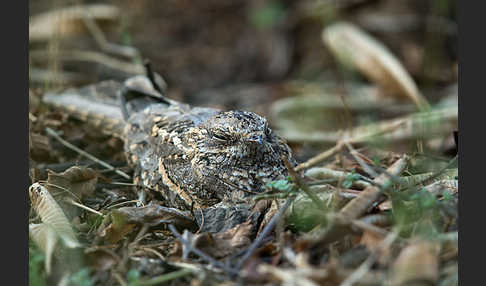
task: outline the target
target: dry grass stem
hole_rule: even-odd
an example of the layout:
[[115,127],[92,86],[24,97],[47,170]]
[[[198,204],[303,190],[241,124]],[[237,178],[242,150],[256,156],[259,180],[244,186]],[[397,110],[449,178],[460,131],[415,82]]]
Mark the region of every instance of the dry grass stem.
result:
[[335,154],[340,151],[343,145],[343,142],[339,141],[335,146],[321,153],[305,162],[300,164],[296,167],[295,166],[295,171],[299,172],[299,171],[307,169],[316,165],[324,161]]
[[65,146],[75,151],[81,155],[101,165],[107,169],[114,171],[114,172],[123,177],[127,179],[131,179],[131,177],[125,173],[119,170],[107,163],[99,159],[75,146],[61,138],[55,131],[47,127],[46,128],[46,132],[57,140]]

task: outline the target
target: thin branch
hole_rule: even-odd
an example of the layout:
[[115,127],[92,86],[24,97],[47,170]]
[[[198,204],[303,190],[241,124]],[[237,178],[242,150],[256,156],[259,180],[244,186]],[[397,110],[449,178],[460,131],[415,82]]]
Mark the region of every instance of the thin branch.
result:
[[300,174],[296,172],[296,171],[290,163],[287,158],[283,157],[282,156],[282,160],[286,167],[292,180],[296,183],[297,186],[307,194],[318,208],[323,209],[325,208],[325,205],[319,197],[311,190],[310,189],[306,183],[304,183]]
[[68,202],[73,205],[86,210],[93,213],[98,215],[102,217],[104,217],[104,214],[93,209],[86,206],[82,204],[78,203],[71,199]]
[[131,177],[125,173],[121,171],[114,168],[114,167],[107,163],[97,158],[83,150],[66,141],[59,136],[56,132],[48,127],[46,127],[46,132],[57,140],[65,146],[75,151],[81,155],[86,157],[108,169],[113,171],[119,175],[127,179],[131,179]]
[[398,160],[391,166],[387,170],[387,172],[382,174],[374,179],[374,183],[378,184],[381,187],[374,186],[370,186],[361,192],[359,196],[352,200],[346,205],[341,209],[340,214],[347,219],[352,220],[356,219],[363,215],[370,206],[380,197],[390,184],[392,181],[392,176],[396,176],[400,174],[405,168],[409,160],[408,156],[404,155],[403,157]]
[[94,19],[88,15],[87,16],[88,11],[85,11],[82,18],[85,25],[93,37],[95,41],[103,51],[114,54],[123,56],[129,58],[136,59],[140,57],[139,51],[133,47],[115,44],[108,42],[103,32]]
[[355,198],[346,204],[332,221],[326,233],[316,240],[313,244],[317,249],[324,247],[329,243],[337,240],[343,237],[347,233],[350,223],[362,216],[395,180],[395,176],[399,175],[404,170],[407,165],[409,158],[406,154],[398,160],[383,173],[374,179],[374,184],[366,188]]
[[451,159],[449,163],[436,173],[420,182],[419,181],[416,185],[422,184],[425,185],[432,183],[433,180],[442,174],[453,165],[457,162],[458,158],[458,155],[457,155],[452,159]]
[[371,176],[373,177],[377,177],[378,175],[371,167],[366,164],[363,159],[358,156],[358,152],[354,149],[350,143],[346,142],[344,143],[349,150],[351,155],[353,156],[358,163],[363,169],[365,171]]
[[295,169],[297,172],[303,170],[307,169],[316,165],[324,161],[328,158],[332,156],[336,153],[342,149],[343,143],[342,141],[338,141],[338,143],[333,147],[321,153],[305,162],[298,165]]
[[[61,50],[56,53],[57,60],[62,61],[83,61],[96,63],[101,64],[107,67],[130,74],[144,74],[145,70],[143,66],[139,64],[122,61],[118,59],[99,52],[92,51],[78,50]],[[45,59],[45,60],[49,58],[49,54],[44,51],[34,50],[29,52],[30,57],[34,59]]]
[[365,274],[369,272],[373,264],[375,263],[379,256],[379,252],[383,251],[385,249],[389,248],[392,243],[394,242],[398,235],[394,232],[390,232],[387,236],[382,242],[379,249],[376,253],[372,253],[358,268],[339,285],[342,286],[351,286],[360,280]]
[[288,198],[286,202],[276,215],[272,217],[270,221],[265,227],[258,238],[253,242],[247,250],[245,254],[240,260],[236,267],[236,269],[241,269],[244,264],[254,253],[263,241],[266,236],[272,231],[276,224],[291,204],[295,198],[296,197],[290,197],[292,198]]
[[236,275],[238,274],[238,271],[234,269],[230,268],[222,263],[216,260],[210,256],[204,253],[198,249],[192,246],[191,243],[184,238],[182,236],[172,224],[169,224],[169,228],[174,235],[178,239],[188,248],[189,252],[193,252],[212,265],[223,270],[229,274]]
[[[345,180],[350,173],[331,169],[323,167],[315,167],[310,169],[305,172],[305,176],[316,179],[334,179],[338,181]],[[363,176],[359,176],[362,178],[352,182],[352,186],[357,188],[364,189],[372,184],[366,180],[370,180]]]
[[138,286],[161,285],[159,284],[161,284],[177,278],[183,277],[194,272],[190,269],[182,269],[180,270],[171,272],[167,274],[159,275],[161,276],[156,276],[148,280],[144,280],[142,281],[140,280],[133,283],[133,285]]

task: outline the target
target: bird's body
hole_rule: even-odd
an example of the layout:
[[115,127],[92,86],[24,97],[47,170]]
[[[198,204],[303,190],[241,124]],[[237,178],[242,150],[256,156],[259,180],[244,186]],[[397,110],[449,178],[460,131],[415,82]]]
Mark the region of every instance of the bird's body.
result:
[[[94,95],[96,88],[90,87],[81,90],[67,92],[59,95],[47,94],[43,100],[52,105],[69,110],[80,119],[89,119],[101,127],[105,123],[104,131],[120,136],[124,141],[128,162],[135,169],[134,179],[135,183],[162,194],[166,206],[182,210],[226,208],[241,204],[247,204],[251,196],[264,191],[266,183],[287,176],[287,170],[282,160],[282,156],[293,162],[290,147],[269,128],[265,119],[255,113],[244,111],[223,111],[211,108],[194,107],[168,99],[159,100],[153,97],[137,98],[127,102],[125,120],[116,99],[116,90],[125,87],[119,83],[98,83],[97,88],[105,87],[105,94]],[[150,82],[144,77],[140,77],[131,85],[137,92],[157,94],[156,90],[150,87]],[[84,101],[106,106],[103,112],[101,106],[86,108]],[[112,85],[111,94],[106,94],[106,85]]]

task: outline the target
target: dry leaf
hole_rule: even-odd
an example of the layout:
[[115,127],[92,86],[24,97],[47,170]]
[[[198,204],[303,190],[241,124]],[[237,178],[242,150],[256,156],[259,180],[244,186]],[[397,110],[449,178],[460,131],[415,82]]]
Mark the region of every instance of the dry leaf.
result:
[[391,248],[387,247],[388,248],[383,248],[383,241],[386,237],[375,232],[364,230],[359,243],[365,245],[370,252],[378,254],[378,260],[380,264],[385,265],[387,264],[390,258],[391,252]]
[[31,238],[40,249],[44,252],[45,258],[45,269],[47,274],[50,274],[51,270],[51,265],[52,257],[55,247],[58,240],[58,236],[54,230],[47,224],[42,223],[40,224],[29,224],[29,234]]
[[429,105],[425,98],[420,93],[414,81],[402,65],[390,51],[386,47],[371,36],[352,24],[344,22],[340,22],[325,28],[322,35],[324,42],[341,62],[348,67],[357,69],[372,81],[377,83],[389,91],[391,91],[391,95],[396,95],[408,97],[422,110],[427,109]]
[[59,186],[68,190],[79,198],[84,196],[88,196],[92,194],[95,190],[98,177],[98,172],[92,169],[81,166],[74,166],[61,173],[56,173],[48,169],[48,180],[49,185]]
[[212,257],[217,258],[223,258],[235,253],[251,244],[251,236],[254,234],[253,227],[250,221],[248,221],[224,232],[212,234],[208,233],[196,234],[193,239],[195,247],[206,253],[211,254]]
[[76,237],[66,216],[61,208],[48,191],[47,189],[38,183],[33,183],[29,189],[29,195],[31,200],[32,206],[41,219],[44,224],[49,225],[55,233],[59,236],[66,246],[72,248],[80,246],[80,245]]
[[91,5],[82,5],[69,7],[47,12],[31,17],[29,24],[29,42],[38,41],[46,41],[55,36],[72,36],[77,35],[85,31],[85,26],[83,21],[83,17],[88,17],[96,21],[113,22],[119,18],[120,12],[118,8],[112,5],[100,4],[95,4]]
[[197,230],[197,226],[195,222],[191,217],[190,212],[184,211],[173,208],[164,207],[159,203],[153,200],[149,204],[143,207],[125,207],[117,209],[117,212],[126,216],[128,223],[133,223],[139,225],[146,224],[150,226],[156,226],[163,223],[169,224],[173,224],[177,227],[193,230]]
[[435,285],[439,277],[439,261],[438,257],[439,251],[439,245],[426,241],[418,241],[413,243],[402,250],[392,267],[391,285],[410,285],[409,283],[416,281],[427,281],[431,285]]
[[179,228],[194,230],[197,230],[197,225],[191,217],[190,213],[181,211],[177,209],[164,207],[152,200],[147,206],[141,207],[125,207],[114,210],[110,212],[107,223],[103,225],[110,224],[105,228],[101,228],[98,234],[110,243],[115,243],[119,241],[134,230],[135,226],[147,225],[153,227],[162,224],[173,224]]
[[105,240],[110,243],[116,243],[124,238],[128,234],[134,230],[135,224],[131,223],[128,223],[128,219],[127,215],[116,210],[114,210],[110,213],[110,217],[112,222],[107,228],[103,229],[100,233]]

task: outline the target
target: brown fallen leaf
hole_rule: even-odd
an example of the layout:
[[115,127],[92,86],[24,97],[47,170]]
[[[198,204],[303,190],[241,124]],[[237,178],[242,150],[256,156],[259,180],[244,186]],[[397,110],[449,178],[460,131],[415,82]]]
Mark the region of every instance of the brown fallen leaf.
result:
[[29,189],[29,194],[34,211],[40,216],[42,223],[29,225],[29,233],[30,237],[34,242],[44,253],[46,257],[45,264],[46,272],[50,274],[51,268],[51,262],[55,248],[59,239],[63,242],[64,245],[70,248],[80,247],[80,245],[75,235],[67,218],[61,208],[47,190],[47,189],[38,183],[34,183]]
[[108,220],[111,220],[111,222],[106,228],[99,230],[98,234],[105,239],[108,243],[116,243],[124,238],[125,236],[133,231],[136,225],[132,223],[128,223],[128,218],[126,214],[122,213],[117,210],[113,210],[109,215]]
[[36,161],[45,160],[49,159],[50,155],[52,151],[52,147],[48,138],[48,137],[45,136],[39,133],[33,132],[29,132],[29,152],[30,158],[31,158]]
[[[194,247],[215,258],[223,258],[232,255],[250,245],[256,235],[266,222],[264,220],[271,220],[271,215],[267,217],[270,212],[269,209],[272,203],[268,200],[260,200],[252,207],[250,215],[246,221],[228,229],[212,233],[207,231],[200,233],[193,234],[187,231],[184,232],[185,239],[190,242],[192,247]],[[171,255],[176,257],[185,256],[189,253],[187,246],[178,241],[171,253]]]
[[248,221],[224,232],[212,234],[210,233],[195,234],[192,240],[195,247],[217,259],[226,257],[239,251],[251,244],[252,227],[251,222]]
[[199,228],[189,212],[162,206],[159,202],[152,200],[149,204],[143,207],[125,207],[117,209],[117,212],[126,216],[128,223],[133,223],[139,225],[145,224],[153,227],[162,224],[173,224],[177,227],[196,231]]
[[125,207],[113,210],[109,214],[98,230],[98,235],[110,243],[115,243],[123,239],[128,234],[134,230],[136,226],[140,226],[145,225],[153,227],[163,224],[173,224],[179,228],[185,229],[189,229],[194,231],[198,229],[196,222],[191,217],[190,213],[171,208],[164,207],[152,200],[149,204],[143,207]]
[[435,285],[439,277],[439,261],[438,257],[439,253],[439,245],[435,243],[427,241],[416,241],[411,244],[402,250],[392,267],[392,274],[390,284],[395,286],[404,285],[412,285],[410,283],[421,281],[425,281],[425,285]]
[[79,198],[92,195],[95,190],[99,174],[98,172],[90,168],[85,167],[81,166],[74,166],[61,173],[57,173],[48,169],[48,177],[47,181],[50,187],[57,186],[68,190]]
[[378,260],[380,264],[385,265],[387,264],[390,258],[391,252],[391,248],[383,248],[383,241],[385,238],[385,236],[372,231],[365,230],[362,235],[360,240],[360,244],[362,244],[366,246],[368,250],[372,253],[376,253],[379,255]]
[[395,56],[381,43],[355,25],[345,22],[340,22],[325,28],[322,34],[323,41],[328,46],[331,51],[344,65],[358,70],[371,80],[383,87],[390,92],[390,95],[396,95],[409,98],[417,105],[420,110],[426,110],[429,106],[427,100],[422,96],[415,83],[409,74]]

